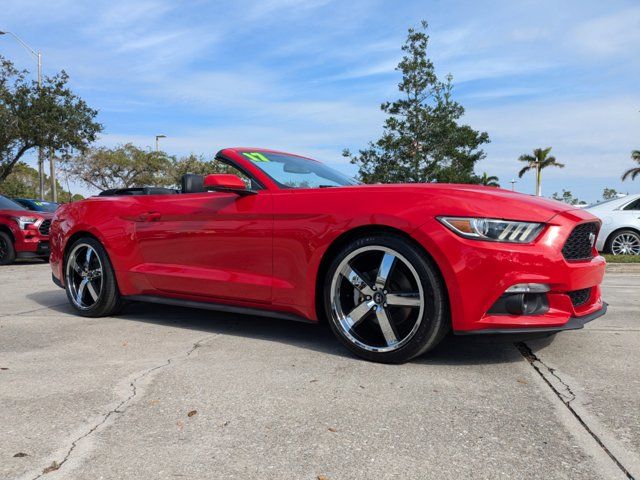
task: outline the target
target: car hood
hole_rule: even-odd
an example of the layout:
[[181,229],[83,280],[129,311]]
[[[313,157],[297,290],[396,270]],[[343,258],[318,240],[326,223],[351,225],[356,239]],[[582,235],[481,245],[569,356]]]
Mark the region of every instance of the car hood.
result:
[[40,212],[29,210],[0,210],[0,214],[18,217],[22,216],[49,219],[53,219],[53,213],[49,212]]
[[360,191],[397,201],[404,198],[408,201],[435,206],[440,215],[488,217],[516,220],[546,222],[558,214],[564,212],[578,209],[565,203],[536,196],[513,192],[505,189],[475,185],[459,184],[434,184],[402,184],[362,185],[340,188]]

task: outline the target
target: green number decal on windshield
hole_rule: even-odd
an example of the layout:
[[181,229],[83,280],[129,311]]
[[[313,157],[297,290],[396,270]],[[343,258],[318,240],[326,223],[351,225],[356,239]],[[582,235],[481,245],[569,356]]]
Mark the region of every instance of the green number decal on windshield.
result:
[[243,152],[244,157],[245,156],[254,162],[269,162],[269,160],[266,156],[259,152]]

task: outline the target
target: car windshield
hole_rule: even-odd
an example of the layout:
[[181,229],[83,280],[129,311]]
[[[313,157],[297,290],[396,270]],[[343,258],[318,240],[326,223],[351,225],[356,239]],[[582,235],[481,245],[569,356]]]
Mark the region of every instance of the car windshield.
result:
[[31,210],[38,211],[51,212],[55,212],[59,205],[58,203],[36,200],[20,199],[16,199],[16,201]]
[[251,161],[282,188],[315,188],[358,185],[355,180],[317,161],[293,155],[263,151],[242,152],[242,155]]
[[27,209],[23,206],[7,198],[0,195],[0,209],[9,210],[25,210]]

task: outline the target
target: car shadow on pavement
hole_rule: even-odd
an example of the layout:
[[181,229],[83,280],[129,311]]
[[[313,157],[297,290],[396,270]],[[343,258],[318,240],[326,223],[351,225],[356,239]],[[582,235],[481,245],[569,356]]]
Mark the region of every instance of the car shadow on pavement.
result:
[[[255,316],[224,313],[206,310],[139,302],[131,302],[115,319],[163,325],[231,336],[238,336],[287,344],[324,353],[350,358],[357,358],[339,343],[327,326]],[[434,350],[412,361],[416,364],[431,365],[464,365],[509,363],[522,360],[522,356],[510,341],[497,341],[474,337],[448,335]],[[63,290],[52,290],[31,293],[26,296],[30,299],[57,312],[70,315],[77,315],[67,301]]]

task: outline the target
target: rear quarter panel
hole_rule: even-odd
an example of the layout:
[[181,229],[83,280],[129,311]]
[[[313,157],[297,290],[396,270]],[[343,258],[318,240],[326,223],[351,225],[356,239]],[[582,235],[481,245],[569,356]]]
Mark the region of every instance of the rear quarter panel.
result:
[[139,251],[136,244],[134,224],[130,219],[137,211],[135,197],[116,197],[104,198],[94,197],[89,199],[61,206],[56,212],[51,230],[51,254],[50,261],[53,273],[59,280],[63,280],[63,270],[64,253],[71,244],[83,234],[88,234],[98,239],[106,248],[115,272],[121,292],[125,295],[136,293],[125,274],[133,265],[140,263]]

